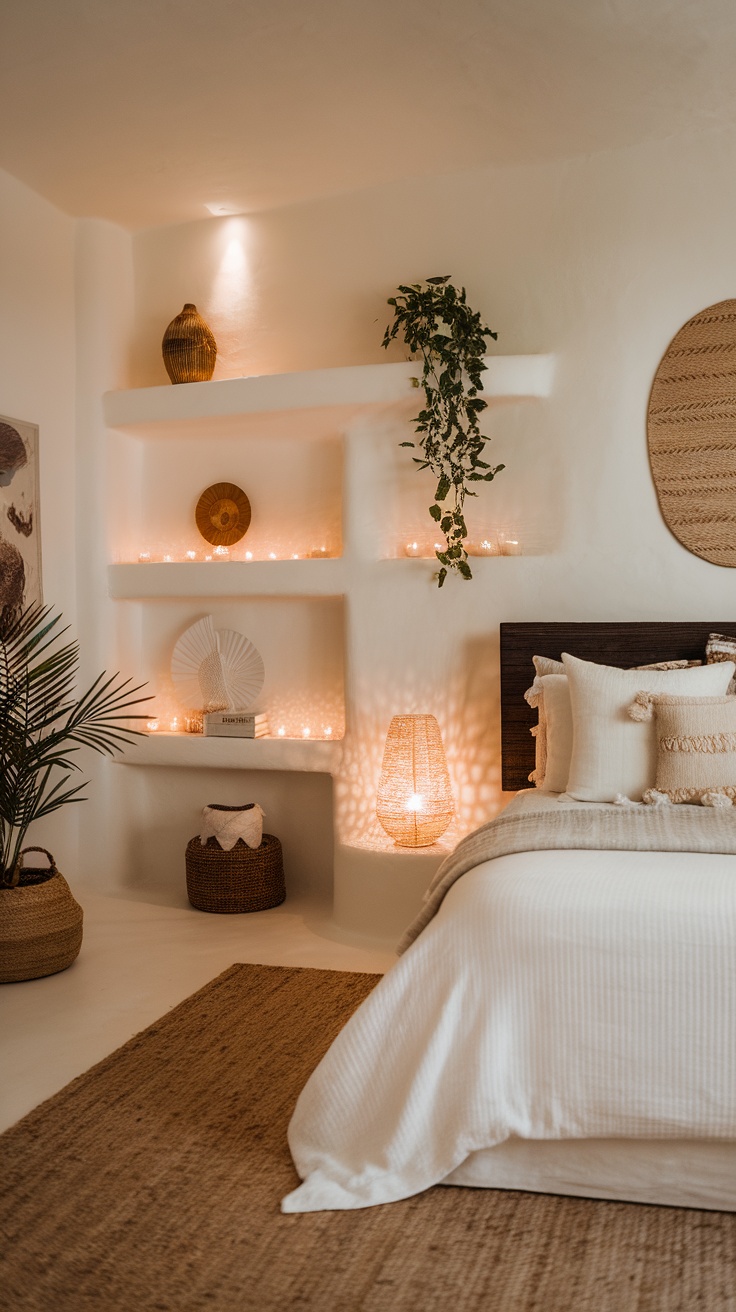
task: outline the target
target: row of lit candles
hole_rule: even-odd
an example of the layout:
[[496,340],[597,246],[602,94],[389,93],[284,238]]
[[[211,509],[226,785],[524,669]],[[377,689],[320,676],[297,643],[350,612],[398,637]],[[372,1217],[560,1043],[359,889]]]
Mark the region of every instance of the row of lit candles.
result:
[[[496,538],[485,538],[478,542],[466,542],[467,555],[476,557],[480,556],[521,555],[521,545],[518,539],[499,534]],[[404,552],[407,557],[424,558],[427,548],[415,540],[405,544]],[[441,552],[446,550],[446,543],[433,543],[434,552]]]
[[[161,554],[147,550],[138,553],[138,563],[171,563],[180,562],[244,560],[249,561],[254,560],[253,552],[247,551],[241,556],[232,555],[230,548],[223,546],[215,546],[210,553],[190,549],[179,555],[171,553]],[[290,559],[294,560],[307,559],[331,558],[331,554],[327,547],[321,547],[305,553],[293,553],[281,556],[272,551],[264,558],[271,561]]]
[[[166,720],[158,718],[153,718],[147,721],[146,728],[149,733],[164,732],[182,733],[187,732],[201,732],[201,727],[194,730],[187,730],[186,717],[182,716],[175,716]],[[301,730],[300,739],[320,738],[329,740],[333,738],[334,732],[332,725],[323,726],[320,733],[314,733],[311,727],[304,725]],[[282,725],[277,728],[275,735],[267,735],[272,737],[287,738],[286,727]]]

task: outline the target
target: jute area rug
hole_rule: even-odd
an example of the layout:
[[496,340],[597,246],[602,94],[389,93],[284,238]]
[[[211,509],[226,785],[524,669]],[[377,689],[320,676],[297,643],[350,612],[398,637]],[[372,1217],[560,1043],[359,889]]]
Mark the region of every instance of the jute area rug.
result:
[[440,1186],[407,1201],[361,1211],[282,1216],[278,1200],[297,1183],[286,1142],[286,1128],[298,1091],[336,1033],[378,980],[373,975],[237,964],[2,1135],[3,1227],[0,1305],[4,1312],[298,1312],[515,1312],[684,1312],[736,1310],[736,1217],[723,1214]]

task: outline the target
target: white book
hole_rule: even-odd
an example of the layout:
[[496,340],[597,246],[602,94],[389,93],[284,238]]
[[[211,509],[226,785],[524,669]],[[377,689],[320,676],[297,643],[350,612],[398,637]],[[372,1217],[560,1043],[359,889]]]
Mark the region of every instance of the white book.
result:
[[225,736],[254,738],[268,736],[269,732],[268,719],[265,714],[250,712],[223,711],[204,714],[204,736]]

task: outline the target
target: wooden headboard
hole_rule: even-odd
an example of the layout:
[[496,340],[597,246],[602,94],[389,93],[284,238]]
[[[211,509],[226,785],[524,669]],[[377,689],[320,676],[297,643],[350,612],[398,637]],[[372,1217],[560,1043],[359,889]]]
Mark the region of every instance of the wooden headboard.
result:
[[508,623],[500,626],[501,719],[502,741],[502,788],[510,792],[529,787],[528,777],[535,767],[535,745],[530,730],[537,720],[537,713],[524,702],[524,693],[534,679],[533,655],[543,655],[558,659],[566,651],[581,658],[620,667],[634,666],[669,659],[703,659],[706,641],[711,631],[736,635],[736,621],[714,621],[685,623],[660,622],[594,623]]

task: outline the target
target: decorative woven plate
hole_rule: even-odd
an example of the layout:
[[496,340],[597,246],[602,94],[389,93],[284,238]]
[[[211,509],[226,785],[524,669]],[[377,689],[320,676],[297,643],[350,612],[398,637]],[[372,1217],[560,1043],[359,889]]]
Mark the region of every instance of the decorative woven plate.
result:
[[663,518],[674,535],[691,553],[718,565],[736,567],[736,300],[728,299],[707,308],[689,320],[674,337],[657,370],[650,395],[647,430],[651,467]]
[[251,521],[251,506],[248,498],[241,488],[231,483],[218,483],[209,487],[202,493],[196,506],[195,517],[198,530],[205,540],[214,545],[229,546],[239,541],[246,533]]
[[263,660],[252,642],[243,635],[231,630],[215,630],[213,616],[206,616],[189,627],[178,639],[172,655],[171,674],[181,704],[189,710],[226,709],[248,710],[256,701],[263,687],[265,676]]

